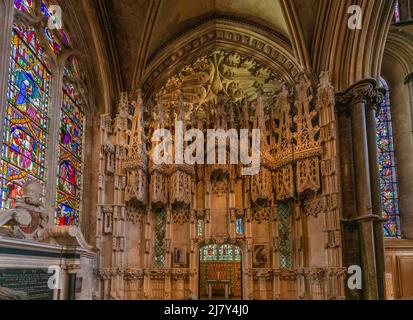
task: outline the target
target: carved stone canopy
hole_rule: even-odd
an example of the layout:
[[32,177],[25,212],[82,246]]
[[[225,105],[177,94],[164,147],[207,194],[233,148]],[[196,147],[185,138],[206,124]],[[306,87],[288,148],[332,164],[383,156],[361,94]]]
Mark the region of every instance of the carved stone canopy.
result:
[[298,76],[303,70],[294,57],[291,44],[286,38],[275,32],[267,30],[261,26],[238,18],[234,19],[224,15],[212,15],[193,26],[189,26],[187,30],[165,44],[149,57],[147,67],[143,76],[143,83],[138,86],[144,89],[146,99],[161,87],[166,79],[187,64],[195,56],[201,56],[215,50],[226,50],[242,54],[247,53],[251,56],[257,57],[261,65],[267,65],[271,67],[282,81],[291,84],[298,81]]
[[258,88],[262,90],[264,96],[268,98],[274,98],[275,94],[281,90],[281,81],[277,75],[268,68],[260,64],[255,60],[239,54],[217,50],[205,56],[200,57],[191,64],[186,66],[179,72],[168,80],[162,89],[166,94],[163,95],[164,103],[174,103],[178,100],[179,90],[183,91],[184,102],[200,106],[208,105],[209,102],[216,101],[218,94],[221,93],[232,98],[236,103],[247,97],[251,101],[256,100]]

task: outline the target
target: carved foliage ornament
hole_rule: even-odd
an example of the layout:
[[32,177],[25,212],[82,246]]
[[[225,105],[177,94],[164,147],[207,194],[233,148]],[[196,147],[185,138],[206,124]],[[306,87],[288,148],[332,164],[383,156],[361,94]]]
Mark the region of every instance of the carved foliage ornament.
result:
[[227,96],[232,98],[234,102],[241,102],[246,96],[250,102],[256,99],[258,89],[261,89],[263,96],[266,101],[273,101],[281,87],[281,83],[273,72],[261,65],[255,60],[242,56],[236,53],[230,53],[218,50],[206,56],[200,57],[192,64],[183,68],[178,74],[170,78],[160,92],[163,92],[163,100],[165,104],[173,104],[178,101],[179,91],[181,90],[184,98],[184,102],[187,106],[194,105],[203,107],[207,107],[209,102],[215,101],[218,93],[222,92]]
[[303,203],[303,212],[307,218],[309,216],[318,217],[318,215],[325,212],[327,208],[327,204],[326,197],[324,196],[315,196],[305,200]]
[[336,96],[337,108],[340,112],[350,113],[352,105],[359,103],[364,103],[368,107],[376,108],[376,107],[380,106],[383,100],[385,92],[383,88],[378,87],[377,81],[373,79],[368,79],[357,83],[348,89],[346,92],[337,94]]

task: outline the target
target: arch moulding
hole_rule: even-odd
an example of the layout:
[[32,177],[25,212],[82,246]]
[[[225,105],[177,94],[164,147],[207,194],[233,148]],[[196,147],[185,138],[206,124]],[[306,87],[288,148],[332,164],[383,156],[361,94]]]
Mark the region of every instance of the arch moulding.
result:
[[200,56],[219,49],[229,52],[237,53],[245,57],[253,59],[272,70],[287,85],[292,86],[299,81],[299,77],[304,71],[293,55],[293,51],[290,42],[278,34],[252,24],[251,25],[221,18],[217,18],[208,21],[197,27],[188,30],[158,50],[154,55],[149,58],[141,83],[135,83],[135,89],[141,87],[146,97],[161,87],[169,77]]

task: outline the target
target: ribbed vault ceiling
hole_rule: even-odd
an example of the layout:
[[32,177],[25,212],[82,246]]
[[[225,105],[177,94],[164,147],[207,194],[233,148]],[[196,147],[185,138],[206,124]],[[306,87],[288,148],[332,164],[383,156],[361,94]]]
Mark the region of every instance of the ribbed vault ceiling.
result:
[[286,20],[283,16],[280,0],[178,0],[124,0],[120,1],[112,0],[106,0],[105,4],[108,17],[118,55],[123,86],[127,90],[131,88],[133,79],[137,77],[136,72],[142,71],[148,58],[160,47],[178,34],[207,16],[215,14],[244,18],[270,28],[286,37],[289,37]]

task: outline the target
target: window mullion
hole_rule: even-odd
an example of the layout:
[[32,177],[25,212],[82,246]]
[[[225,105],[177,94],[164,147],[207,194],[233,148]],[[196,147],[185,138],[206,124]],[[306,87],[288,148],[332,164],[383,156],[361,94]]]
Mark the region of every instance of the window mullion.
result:
[[51,90],[51,97],[49,115],[49,134],[47,154],[47,177],[45,191],[45,202],[49,215],[49,225],[55,225],[56,195],[57,184],[58,160],[59,134],[61,111],[62,98],[63,78],[63,64],[56,68],[56,72],[54,77],[52,77]]
[[[0,2],[0,43],[0,112],[1,118],[0,125],[0,137],[3,137],[4,115],[6,111],[7,102],[8,80],[9,73],[8,70],[10,62],[11,48],[11,36],[13,25],[14,9],[14,5],[12,0]],[[1,146],[2,144],[1,140],[0,142]]]

